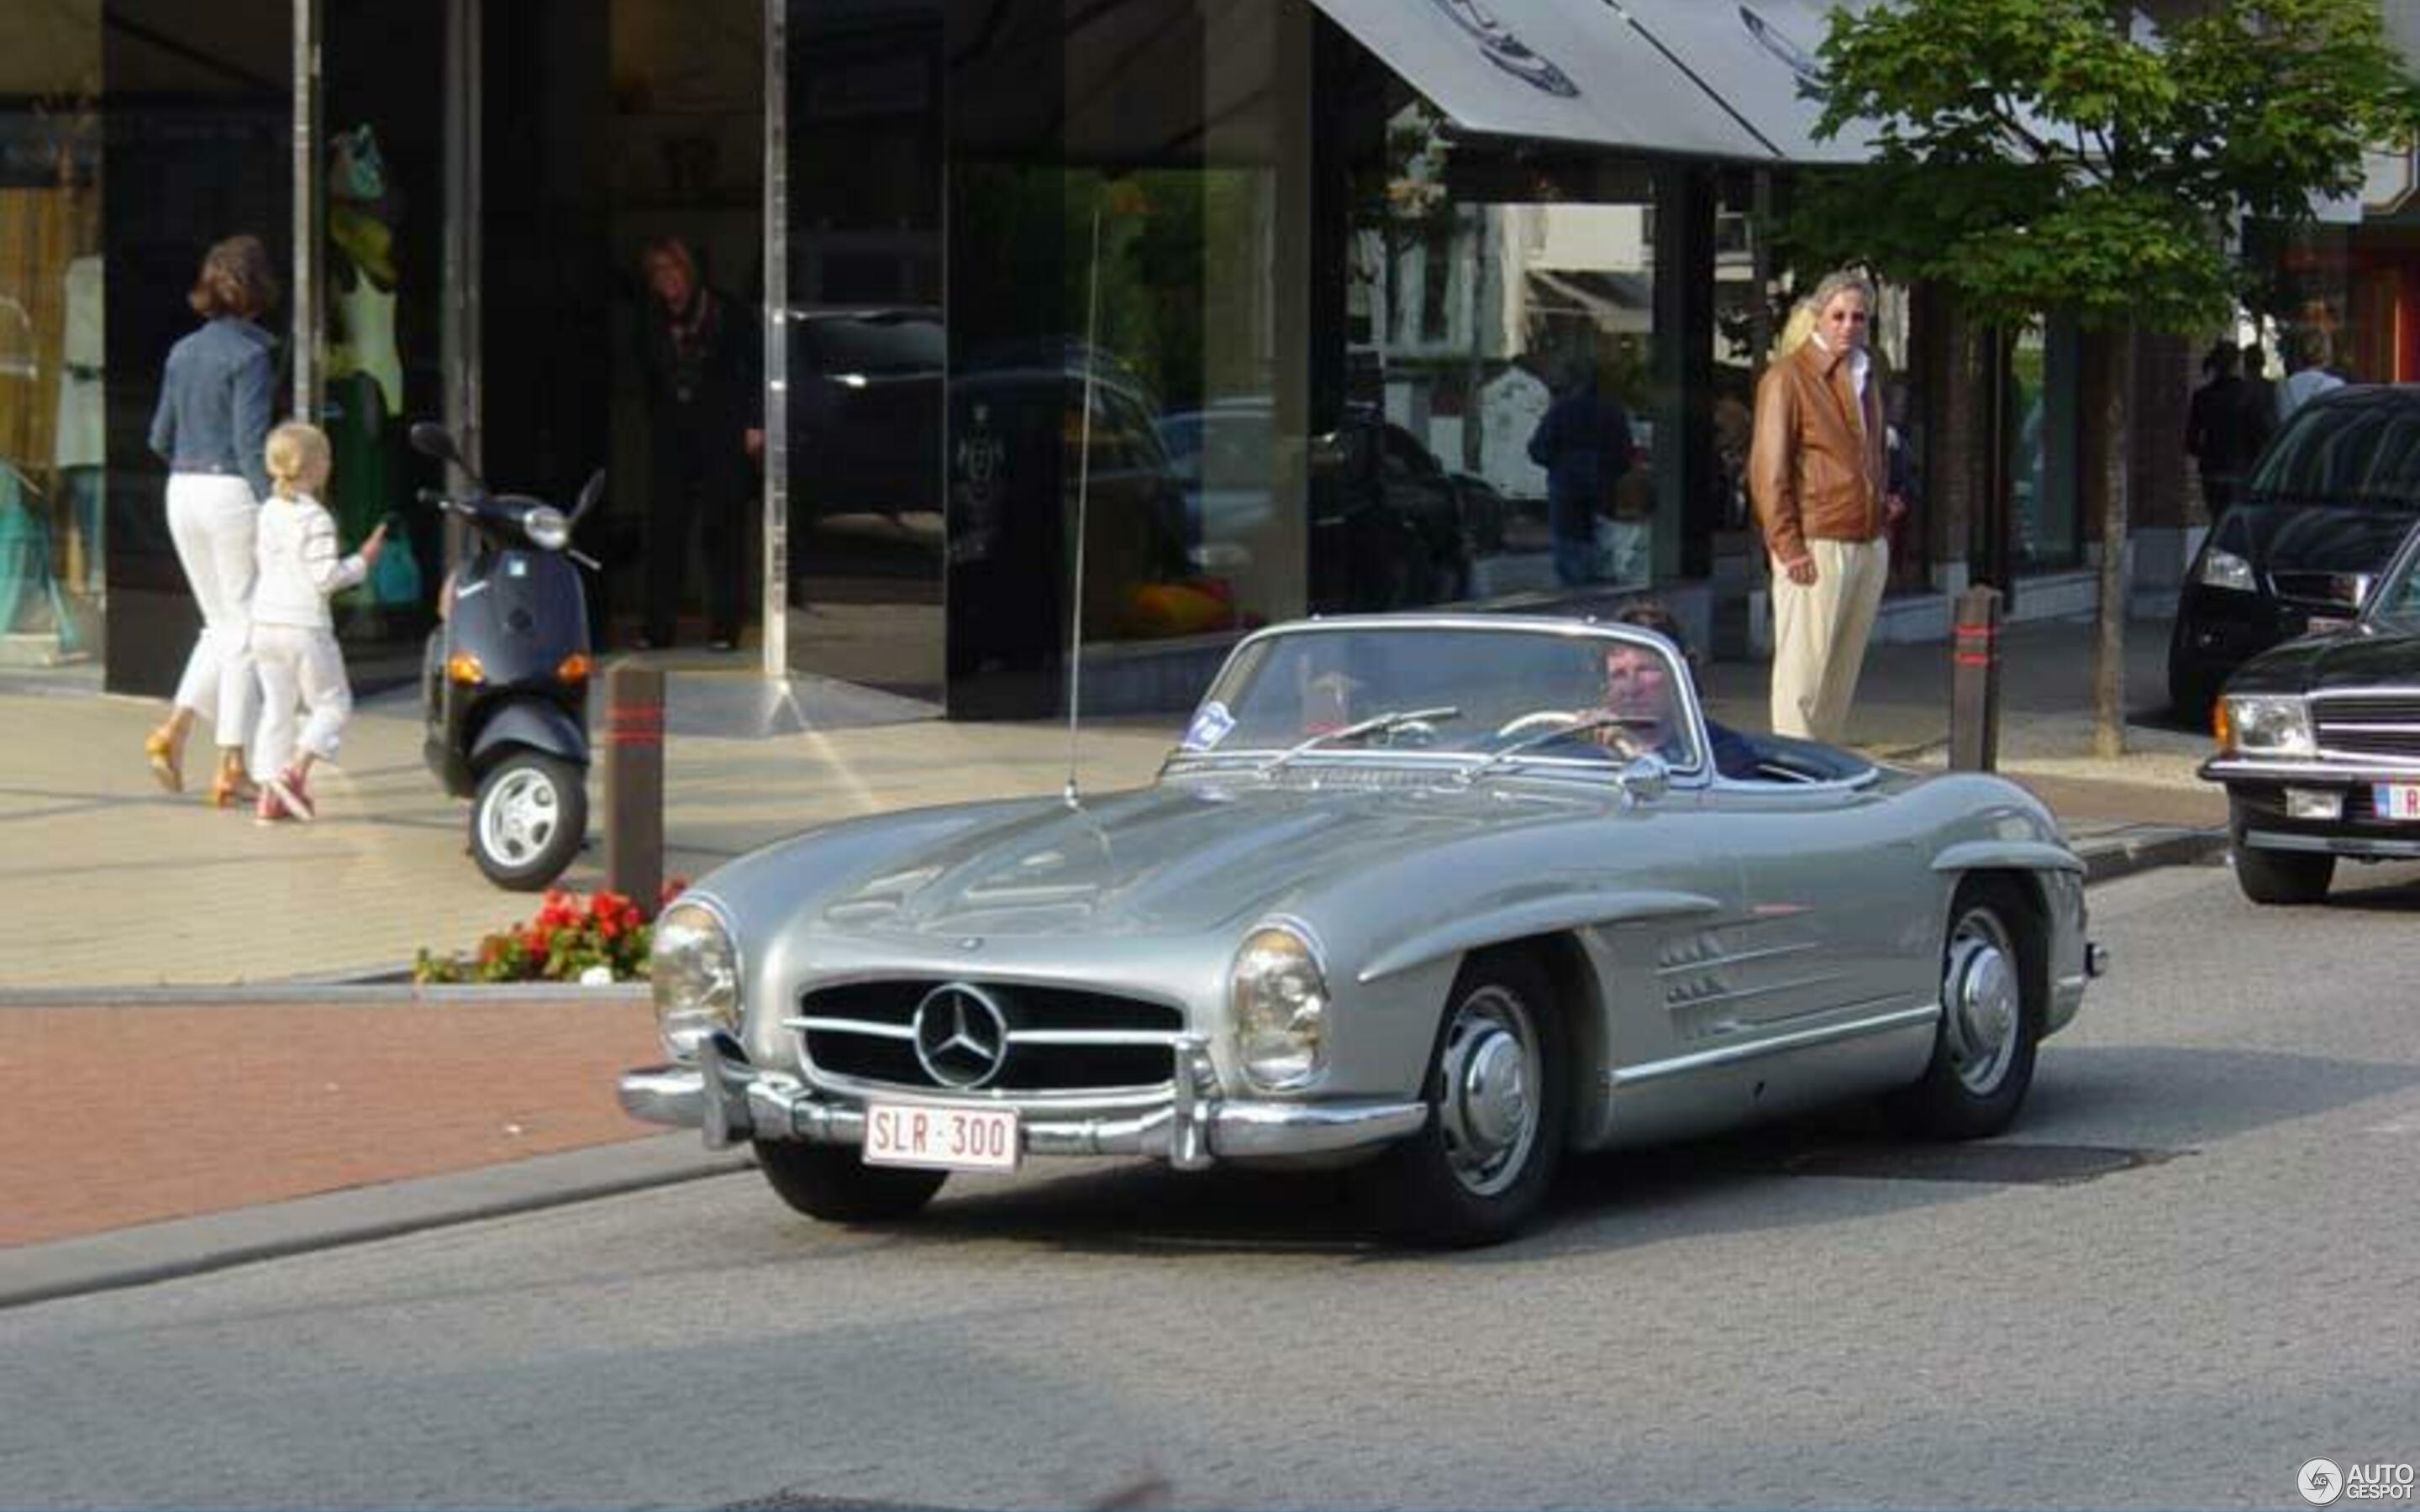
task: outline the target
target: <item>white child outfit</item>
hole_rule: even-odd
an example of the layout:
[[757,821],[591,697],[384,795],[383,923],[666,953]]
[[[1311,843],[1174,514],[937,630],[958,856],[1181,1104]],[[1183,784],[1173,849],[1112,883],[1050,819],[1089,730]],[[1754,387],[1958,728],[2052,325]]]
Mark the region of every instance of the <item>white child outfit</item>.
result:
[[[265,775],[282,772],[304,750],[324,761],[334,758],[352,699],[327,601],[330,595],[364,581],[368,567],[361,555],[340,556],[335,523],[320,502],[306,496],[272,497],[259,509],[256,549],[256,570],[251,614],[251,648],[263,697],[254,770]],[[297,697],[308,713],[297,736]]]

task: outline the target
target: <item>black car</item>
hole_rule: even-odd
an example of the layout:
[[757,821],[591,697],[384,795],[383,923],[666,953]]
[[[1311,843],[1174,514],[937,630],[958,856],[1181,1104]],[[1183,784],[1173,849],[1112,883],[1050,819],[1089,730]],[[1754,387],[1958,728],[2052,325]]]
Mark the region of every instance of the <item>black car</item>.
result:
[[2308,903],[2324,897],[2339,856],[2366,861],[2420,858],[2420,529],[2414,529],[2394,553],[2358,618],[2345,626],[2295,640],[2250,660],[2227,681],[2213,717],[2221,749],[2200,768],[2202,777],[2226,784],[2235,871],[2242,893],[2257,903]]
[[2340,387],[2304,404],[2257,458],[2242,500],[2221,514],[2189,572],[2180,594],[2170,644],[2167,687],[2176,713],[2199,724],[2211,715],[2211,701],[2233,670],[2280,641],[2350,620],[2420,508],[2420,385]]

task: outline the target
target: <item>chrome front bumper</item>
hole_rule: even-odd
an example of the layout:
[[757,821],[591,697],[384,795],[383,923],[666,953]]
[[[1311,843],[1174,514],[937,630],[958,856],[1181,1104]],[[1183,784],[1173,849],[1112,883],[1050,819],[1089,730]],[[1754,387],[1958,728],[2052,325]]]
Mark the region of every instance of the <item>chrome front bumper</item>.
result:
[[[1166,1103],[1097,1116],[1019,1104],[1024,1153],[1039,1156],[1136,1155],[1163,1159],[1178,1169],[1203,1170],[1218,1160],[1316,1155],[1377,1147],[1417,1133],[1427,1119],[1425,1103],[1364,1101],[1313,1104],[1232,1100],[1218,1097],[1206,1046],[1190,1035],[1179,1041],[1177,1072]],[[618,1086],[621,1104],[632,1117],[654,1123],[700,1129],[709,1149],[757,1139],[861,1145],[865,1120],[861,1106],[819,1093],[795,1075],[757,1069],[727,1037],[717,1036],[701,1047],[697,1064],[651,1067],[624,1073]],[[902,1095],[900,1103],[947,1103],[946,1097]]]

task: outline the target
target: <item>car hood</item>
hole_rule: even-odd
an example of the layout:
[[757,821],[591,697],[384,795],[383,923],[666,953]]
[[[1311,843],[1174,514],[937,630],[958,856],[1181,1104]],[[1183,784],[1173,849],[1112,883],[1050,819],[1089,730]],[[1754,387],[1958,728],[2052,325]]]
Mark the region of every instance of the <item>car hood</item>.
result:
[[[887,935],[1006,936],[1081,933],[1092,937],[1189,935],[1284,908],[1326,879],[1367,874],[1407,855],[1534,824],[1565,824],[1608,801],[1585,790],[1573,795],[1508,795],[1492,783],[1464,793],[1434,784],[1357,792],[1252,779],[1231,786],[1190,779],[1086,800],[1079,808],[1040,801],[896,850],[817,892],[799,919],[813,930]],[[810,875],[814,869],[814,836],[796,842]]]
[[2341,629],[2291,640],[2251,660],[2227,682],[2227,693],[2320,692],[2348,687],[2372,687],[2386,684],[2420,682],[2420,640],[2408,631],[2388,629],[2372,624],[2357,624]]

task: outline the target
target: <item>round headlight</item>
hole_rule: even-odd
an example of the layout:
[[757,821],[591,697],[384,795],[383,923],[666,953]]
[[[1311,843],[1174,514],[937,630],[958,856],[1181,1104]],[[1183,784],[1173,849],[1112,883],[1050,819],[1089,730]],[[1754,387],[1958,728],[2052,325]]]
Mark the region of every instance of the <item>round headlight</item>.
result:
[[523,531],[535,544],[548,550],[560,550],[567,544],[569,537],[568,522],[561,512],[550,506],[540,505],[528,510],[523,518]]
[[668,1051],[676,1058],[692,1058],[699,1044],[712,1032],[736,1032],[739,1023],[738,966],[736,948],[719,914],[701,903],[681,902],[664,911],[656,923],[652,938],[650,978],[660,1036]]
[[1241,946],[1231,972],[1231,1005],[1238,1058],[1249,1079],[1264,1089],[1296,1088],[1315,1079],[1325,1068],[1327,991],[1318,961],[1307,941],[1289,928],[1266,927],[1254,931]]

